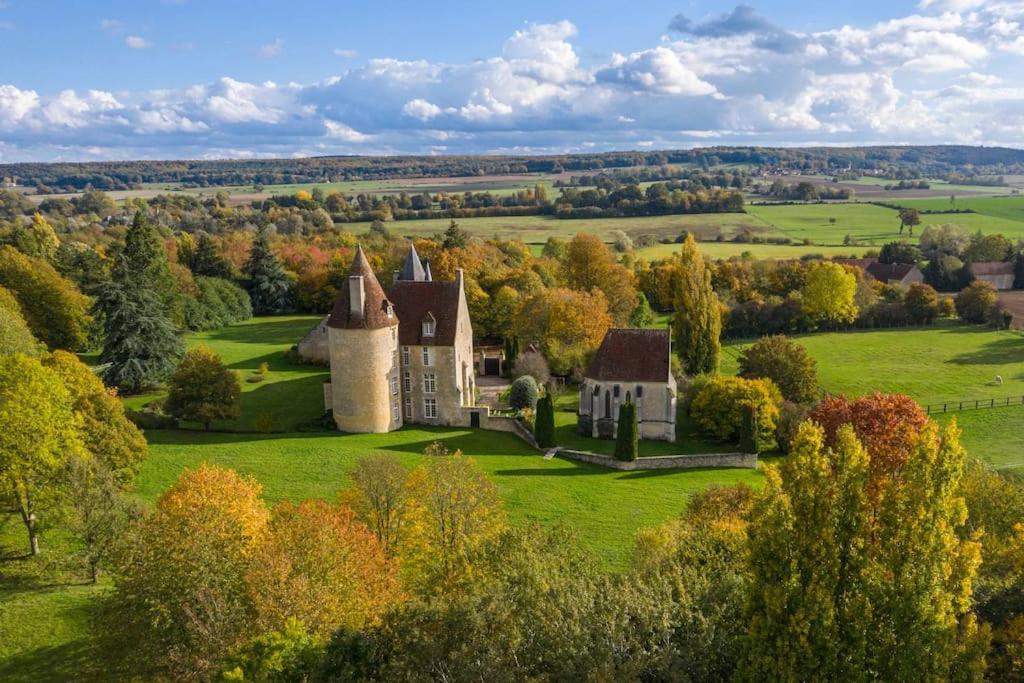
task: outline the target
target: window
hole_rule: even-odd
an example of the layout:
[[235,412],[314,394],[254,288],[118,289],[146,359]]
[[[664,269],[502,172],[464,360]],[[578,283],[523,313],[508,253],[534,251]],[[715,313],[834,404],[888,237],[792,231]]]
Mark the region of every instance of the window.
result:
[[[391,329],[392,342],[397,340],[397,327],[393,326]],[[391,310],[389,306],[388,313],[388,317],[391,317]]]
[[408,421],[412,419],[412,401],[411,396],[405,396],[404,405],[405,417]]
[[398,380],[397,376],[392,375],[390,378],[390,386],[392,395],[398,395]]
[[434,318],[428,318],[423,321],[422,326],[422,330],[423,336],[428,337],[434,336],[435,332],[435,326],[436,324]]
[[396,422],[400,419],[399,409],[399,403],[397,398],[392,401],[392,420]]
[[424,398],[424,417],[430,419],[437,419],[437,403],[435,398]]
[[403,346],[401,351],[402,365],[407,366],[410,364],[410,351],[408,346]]
[[424,393],[431,394],[436,393],[436,375],[433,373],[426,373],[423,378],[424,384],[423,389]]
[[636,395],[638,399],[643,397],[643,388],[641,385],[637,385],[636,388]]
[[410,372],[406,371],[403,375],[403,387],[404,391],[408,394],[412,391],[411,380],[411,376]]
[[433,365],[433,357],[432,348],[424,346],[422,351],[423,363],[424,366],[429,367]]

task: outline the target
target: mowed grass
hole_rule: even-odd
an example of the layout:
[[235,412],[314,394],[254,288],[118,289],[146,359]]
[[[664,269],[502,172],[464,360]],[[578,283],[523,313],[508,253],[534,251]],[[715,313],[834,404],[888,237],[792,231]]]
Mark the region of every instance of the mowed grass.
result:
[[799,242],[808,240],[818,245],[842,246],[846,235],[865,244],[880,245],[899,237],[899,219],[895,210],[864,203],[816,203],[779,205],[761,204],[747,206],[748,213],[760,220],[771,230]]
[[[941,405],[969,401],[1024,396],[1024,336],[1011,331],[994,331],[982,327],[943,323],[930,328],[843,332],[797,336],[794,340],[805,346],[818,363],[818,373],[822,389],[831,393],[863,395],[876,391],[907,394],[922,404],[941,410]],[[961,412],[958,416],[964,429],[964,441],[970,455],[982,458],[998,466],[1024,462],[1024,406]],[[733,374],[737,371],[736,356],[749,342],[736,342],[725,345],[722,372]],[[1002,376],[1003,385],[996,385],[995,376]]]
[[[218,353],[230,368],[239,371],[242,381],[241,415],[238,419],[215,421],[211,428],[250,431],[256,429],[257,418],[263,413],[272,416],[273,431],[291,430],[314,419],[323,412],[322,382],[330,375],[326,368],[288,362],[284,353],[318,323],[320,316],[302,315],[252,319],[229,327],[216,330],[189,334],[185,340],[189,349],[205,344]],[[125,403],[129,408],[140,409],[147,403],[166,397],[166,390],[126,397]],[[264,361],[270,366],[267,379],[257,384],[245,381],[255,374]]]

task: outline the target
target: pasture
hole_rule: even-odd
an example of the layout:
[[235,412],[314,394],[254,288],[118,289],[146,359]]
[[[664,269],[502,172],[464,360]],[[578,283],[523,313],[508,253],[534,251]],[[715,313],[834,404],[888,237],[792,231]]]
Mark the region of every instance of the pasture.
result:
[[[862,257],[867,247],[848,246],[788,245],[723,241],[712,241],[710,242],[700,242],[698,246],[702,254],[713,259],[747,258],[756,259],[774,259],[781,260],[798,259],[805,255],[816,254],[828,257]],[[680,251],[680,244],[658,244],[647,247],[636,248],[634,252],[638,258],[652,261],[667,258]]]
[[[1024,396],[1024,337],[1015,332],[990,330],[983,327],[941,323],[929,328],[841,332],[795,336],[817,361],[821,387],[825,392],[862,395],[877,391],[907,394],[922,404],[939,404],[947,402]],[[1024,407],[986,409],[958,413],[969,455],[981,458],[997,466],[1024,464],[1021,436],[1024,423]],[[741,349],[751,342],[733,342],[724,345],[722,372],[731,374],[737,371],[736,359]],[[1004,378],[1001,386],[994,382],[996,374]]]

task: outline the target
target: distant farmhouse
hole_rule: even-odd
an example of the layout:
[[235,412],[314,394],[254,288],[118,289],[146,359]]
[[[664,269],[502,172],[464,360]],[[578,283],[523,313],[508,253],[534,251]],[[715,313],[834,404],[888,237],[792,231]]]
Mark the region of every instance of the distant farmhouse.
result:
[[867,275],[881,283],[905,287],[915,283],[920,283],[924,281],[924,276],[921,270],[914,264],[886,264],[874,259],[836,259],[836,262],[861,268]]
[[1013,289],[1015,277],[1014,266],[1013,262],[979,262],[969,264],[968,268],[975,280],[987,282],[991,284],[998,290],[1009,290]]
[[632,402],[636,407],[639,437],[643,438],[675,442],[677,388],[676,381],[671,371],[671,338],[668,330],[614,329],[608,331],[587,370],[580,388],[578,427],[580,434],[597,438],[613,438],[617,435],[619,408],[625,402]]
[[408,423],[447,425],[480,424],[480,413],[472,411],[475,386],[471,327],[461,270],[453,282],[435,282],[412,248],[404,267],[388,293],[384,291],[360,247],[329,316],[301,342],[307,352],[323,357],[325,349],[331,371],[331,381],[324,385],[325,409],[331,410],[337,426],[341,431],[366,433],[392,431]]

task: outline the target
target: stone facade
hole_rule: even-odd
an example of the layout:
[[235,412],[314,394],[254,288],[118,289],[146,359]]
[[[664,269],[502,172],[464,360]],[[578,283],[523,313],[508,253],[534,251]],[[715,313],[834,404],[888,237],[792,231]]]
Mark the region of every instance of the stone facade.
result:
[[[349,288],[344,288],[324,326],[332,379],[324,388],[325,408],[332,411],[339,430],[350,432],[382,432],[400,428],[404,423],[469,426],[473,420],[466,409],[474,406],[475,389],[472,332],[461,270],[454,282],[434,282],[427,267],[422,265],[412,248],[406,263],[386,296],[360,250],[349,274]],[[301,341],[299,351],[314,357],[320,353],[319,325]]]
[[327,322],[329,317],[325,316],[296,346],[296,351],[301,358],[311,363],[327,365],[330,363],[330,346]]
[[595,438],[611,439],[616,437],[619,411],[622,404],[628,401],[636,406],[639,438],[675,442],[677,388],[676,381],[671,372],[671,339],[668,330],[611,329],[607,334],[585,374],[579,390],[578,429],[581,434]]

